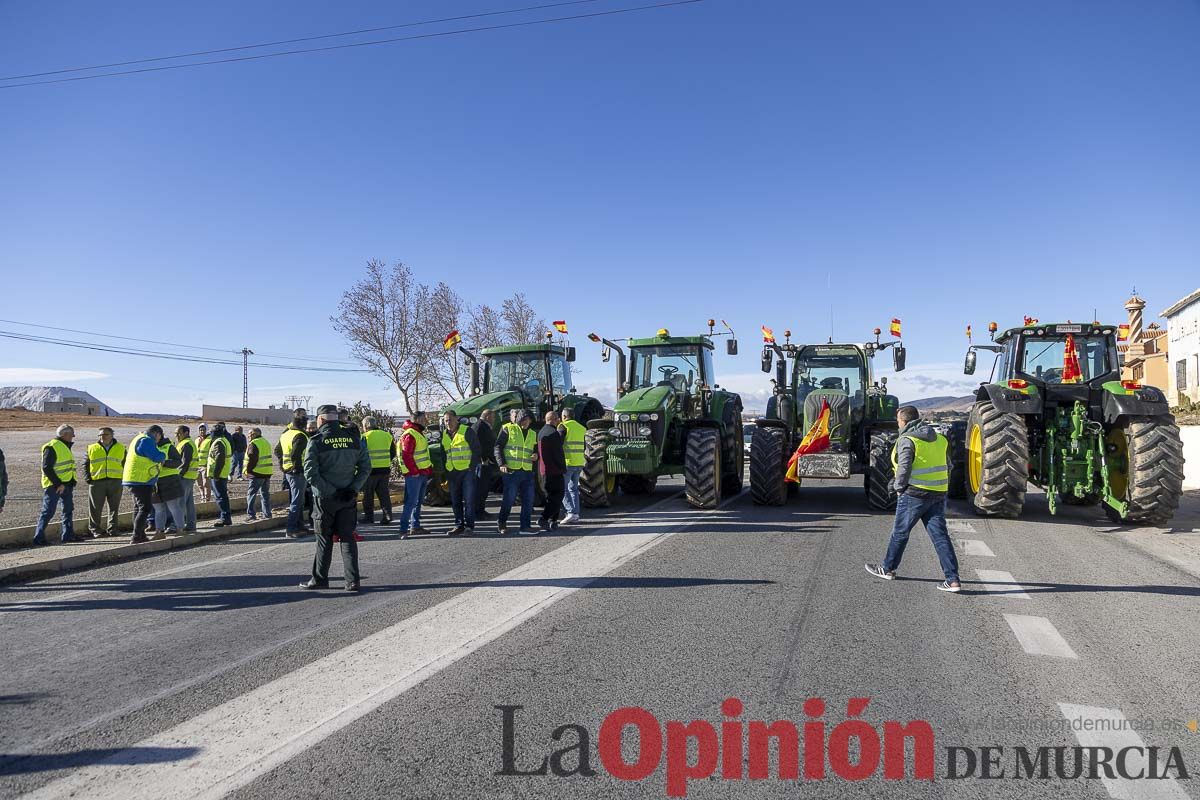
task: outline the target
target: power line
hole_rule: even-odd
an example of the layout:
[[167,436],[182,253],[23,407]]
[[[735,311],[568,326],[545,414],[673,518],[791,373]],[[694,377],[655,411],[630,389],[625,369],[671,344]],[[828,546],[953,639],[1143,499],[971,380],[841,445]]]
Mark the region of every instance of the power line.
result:
[[304,54],[444,37],[465,34],[534,26],[552,23],[596,18],[700,3],[705,0],[671,0],[673,1],[583,14],[488,26],[484,26],[362,42],[283,51],[272,53],[161,66],[111,72],[92,75],[70,77],[4,85],[0,89],[5,89],[79,81],[152,72],[257,60],[292,55]]
[[513,9],[485,12],[341,32],[246,45],[198,51],[173,55],[136,59],[89,66],[58,69],[42,72],[2,77],[0,81],[6,81],[109,68],[230,52],[291,44],[421,26],[527,12],[559,7],[599,2],[599,0],[567,0],[563,2],[548,3]]

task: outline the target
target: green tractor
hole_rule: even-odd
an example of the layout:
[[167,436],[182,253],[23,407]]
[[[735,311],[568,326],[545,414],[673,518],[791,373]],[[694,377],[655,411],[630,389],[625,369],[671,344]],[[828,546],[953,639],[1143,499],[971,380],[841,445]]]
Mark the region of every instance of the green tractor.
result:
[[993,343],[970,345],[963,371],[974,374],[979,349],[997,353],[991,380],[978,388],[967,422],[962,457],[966,462],[963,490],[978,515],[1016,518],[1022,511],[1028,482],[1044,489],[1052,515],[1060,505],[1102,506],[1109,519],[1120,524],[1163,524],[1174,516],[1182,491],[1184,461],[1180,434],[1162,390],[1121,379],[1115,325],[1074,323],[1043,324],[1031,319],[1023,326],[996,335],[996,322],[989,325]]
[[[577,420],[586,425],[589,421],[601,418],[605,412],[599,400],[574,391],[570,364],[576,360],[575,348],[546,342],[542,344],[513,345],[488,348],[479,351],[484,363],[470,350],[460,345],[458,349],[470,364],[470,396],[445,408],[455,412],[466,425],[474,424],[486,408],[496,412],[495,426],[498,430],[507,420],[512,409],[525,409],[532,413],[538,426],[547,411],[571,408]],[[428,505],[446,505],[450,500],[444,473],[445,455],[442,450],[438,423],[431,419],[429,443],[434,472],[426,498]]]
[[[895,371],[903,371],[907,352],[901,342],[879,343],[880,329],[875,329],[876,341],[863,344],[791,344],[788,331],[783,346],[769,340],[762,353],[762,371],[769,372],[775,366],[774,388],[764,415],[756,420],[750,443],[750,480],[752,501],[760,505],[783,505],[795,484],[784,481],[788,462],[827,404],[829,409],[829,448],[800,457],[796,466],[799,478],[844,479],[863,473],[868,505],[884,511],[895,506],[891,452],[896,439],[898,398],[887,393],[886,376],[877,383],[872,378],[872,363],[876,353],[892,347]],[[791,361],[790,384],[786,365]]]
[[[628,494],[645,494],[653,491],[660,475],[684,474],[687,502],[698,508],[716,508],[722,497],[737,494],[743,486],[744,456],[742,433],[742,403],[739,395],[719,388],[715,383],[713,352],[714,321],[710,321],[708,335],[673,336],[663,328],[654,337],[626,339],[630,359],[616,342],[591,334],[589,338],[604,345],[603,360],[608,362],[615,351],[617,355],[617,402],[610,418],[589,421],[584,451],[586,460],[581,477],[581,500],[588,507],[607,507],[618,488]],[[737,342],[730,329],[726,353],[737,354]]]

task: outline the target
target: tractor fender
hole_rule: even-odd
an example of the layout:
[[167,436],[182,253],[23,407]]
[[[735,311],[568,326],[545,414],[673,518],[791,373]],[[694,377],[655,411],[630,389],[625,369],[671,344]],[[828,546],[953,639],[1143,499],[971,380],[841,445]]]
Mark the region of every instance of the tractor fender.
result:
[[997,411],[1004,413],[1029,414],[1041,413],[1043,409],[1043,401],[1041,396],[1037,394],[1026,394],[1018,390],[995,384],[983,384],[977,394],[977,400],[988,399]]
[[755,420],[755,425],[761,428],[772,428],[785,429],[787,426],[784,420],[776,418],[769,418],[760,417]]
[[605,417],[589,420],[585,425],[586,428],[590,430],[597,429],[611,429],[615,424],[613,419]]
[[1135,416],[1156,416],[1169,414],[1169,405],[1162,391],[1156,387],[1146,386],[1122,396],[1105,390],[1102,403],[1103,421],[1107,424],[1115,423],[1120,417]]

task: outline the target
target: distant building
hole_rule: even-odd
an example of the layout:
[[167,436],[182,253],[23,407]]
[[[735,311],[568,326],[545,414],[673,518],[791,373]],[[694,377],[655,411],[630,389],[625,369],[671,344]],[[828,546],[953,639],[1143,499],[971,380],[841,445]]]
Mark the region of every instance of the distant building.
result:
[[1117,346],[1124,355],[1121,373],[1122,379],[1135,381],[1167,390],[1168,382],[1167,332],[1154,323],[1143,329],[1143,313],[1146,303],[1135,292],[1124,305],[1128,315],[1129,333],[1126,341]]
[[286,407],[269,406],[267,409],[255,408],[228,407],[202,404],[202,420],[210,421],[238,422],[285,426],[293,420],[293,410]]
[[1173,405],[1181,405],[1185,396],[1193,403],[1200,403],[1200,289],[1197,289],[1160,313],[1168,322],[1168,400]]

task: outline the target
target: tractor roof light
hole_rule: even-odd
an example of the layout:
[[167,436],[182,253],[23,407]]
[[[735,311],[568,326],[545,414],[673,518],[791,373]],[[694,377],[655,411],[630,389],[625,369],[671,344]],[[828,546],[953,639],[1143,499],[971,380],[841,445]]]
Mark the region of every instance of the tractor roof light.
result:
[[1021,379],[1009,379],[1007,382],[1008,387],[1014,389],[1025,389],[1029,387],[1028,381]]
[[1122,388],[1129,391],[1142,389],[1144,385],[1139,382],[1131,380],[1122,380],[1121,383]]
[[670,332],[666,327],[658,329],[657,334],[659,338],[670,338]]

